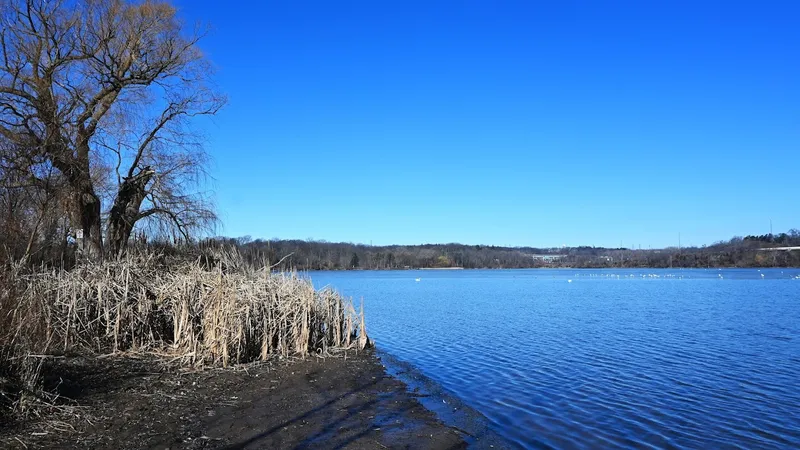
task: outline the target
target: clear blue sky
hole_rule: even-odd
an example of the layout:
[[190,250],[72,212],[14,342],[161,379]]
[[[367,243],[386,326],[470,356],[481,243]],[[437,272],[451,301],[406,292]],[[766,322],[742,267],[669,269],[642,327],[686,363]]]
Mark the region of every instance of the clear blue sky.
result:
[[224,224],[219,234],[268,238],[307,238],[380,244],[446,243],[549,246],[576,245],[661,247],[681,243],[700,245],[736,235],[768,233],[771,218],[777,233],[800,225],[800,2],[608,1],[329,1],[231,2],[178,0],[181,13],[188,22],[203,21],[214,28],[201,45],[218,69],[218,87],[229,96],[229,106],[211,123],[203,125],[208,136],[218,205]]

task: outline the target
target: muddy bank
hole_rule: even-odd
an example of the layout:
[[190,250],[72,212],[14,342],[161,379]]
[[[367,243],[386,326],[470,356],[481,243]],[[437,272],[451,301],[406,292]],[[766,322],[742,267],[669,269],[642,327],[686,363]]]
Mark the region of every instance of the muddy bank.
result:
[[36,421],[0,430],[0,447],[130,449],[153,448],[187,449],[210,448],[230,449],[257,448],[425,448],[448,449],[466,447],[460,432],[443,424],[411,394],[403,383],[387,375],[378,357],[371,352],[342,356],[288,361],[284,359],[223,370],[185,371],[153,359],[113,358],[103,359],[69,358],[53,360],[47,383],[62,394],[61,409],[48,417],[49,421]]

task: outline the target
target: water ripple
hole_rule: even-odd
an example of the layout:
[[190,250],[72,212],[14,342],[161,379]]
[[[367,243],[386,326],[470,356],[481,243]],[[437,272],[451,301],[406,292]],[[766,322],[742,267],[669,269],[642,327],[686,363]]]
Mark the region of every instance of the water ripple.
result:
[[[487,417],[490,426],[513,446],[528,448],[800,448],[800,284],[792,280],[800,271],[774,271],[722,270],[717,270],[649,271],[616,271],[460,271],[456,273],[380,272],[312,273],[316,285],[330,284],[349,296],[365,298],[370,331],[381,348],[408,362]],[[412,282],[417,277],[424,277],[424,283]]]

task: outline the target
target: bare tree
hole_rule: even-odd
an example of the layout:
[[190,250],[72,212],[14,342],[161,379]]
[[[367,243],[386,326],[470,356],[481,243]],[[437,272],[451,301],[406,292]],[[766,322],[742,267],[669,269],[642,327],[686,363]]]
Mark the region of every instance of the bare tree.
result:
[[[64,179],[43,159],[34,157],[28,149],[18,149],[0,136],[0,228],[2,232],[0,242],[4,259],[26,260],[35,252],[58,247],[63,226],[61,204],[65,198],[63,194],[65,186]],[[48,259],[46,255],[41,255],[43,259]]]
[[[65,205],[74,228],[83,230],[83,250],[92,258],[102,258],[105,249],[114,254],[122,252],[136,223],[143,219],[162,225],[168,224],[186,235],[194,228],[208,224],[214,217],[204,195],[195,191],[203,174],[204,155],[199,136],[189,128],[191,117],[216,114],[225,101],[210,85],[211,68],[196,45],[202,35],[195,30],[189,34],[168,3],[151,1],[134,4],[119,0],[6,0],[2,5],[0,45],[0,135],[19,148],[29,149],[30,156],[52,166],[64,177],[70,189],[70,201]],[[104,200],[110,207],[107,218],[105,247],[102,237]]]

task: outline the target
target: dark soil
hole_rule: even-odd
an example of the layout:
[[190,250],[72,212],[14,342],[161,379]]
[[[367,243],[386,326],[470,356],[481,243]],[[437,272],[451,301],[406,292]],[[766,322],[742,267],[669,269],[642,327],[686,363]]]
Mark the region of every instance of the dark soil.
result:
[[60,410],[39,420],[0,429],[0,447],[23,448],[139,449],[144,448],[196,449],[207,448],[235,449],[252,448],[426,448],[439,449],[462,448],[467,446],[458,431],[442,424],[409,393],[403,383],[387,375],[378,357],[372,352],[324,358],[310,357],[303,360],[276,359],[269,362],[241,366],[237,368],[196,371],[179,370],[160,360],[115,357],[103,359],[75,357],[54,360],[48,368],[47,386],[62,394]]

